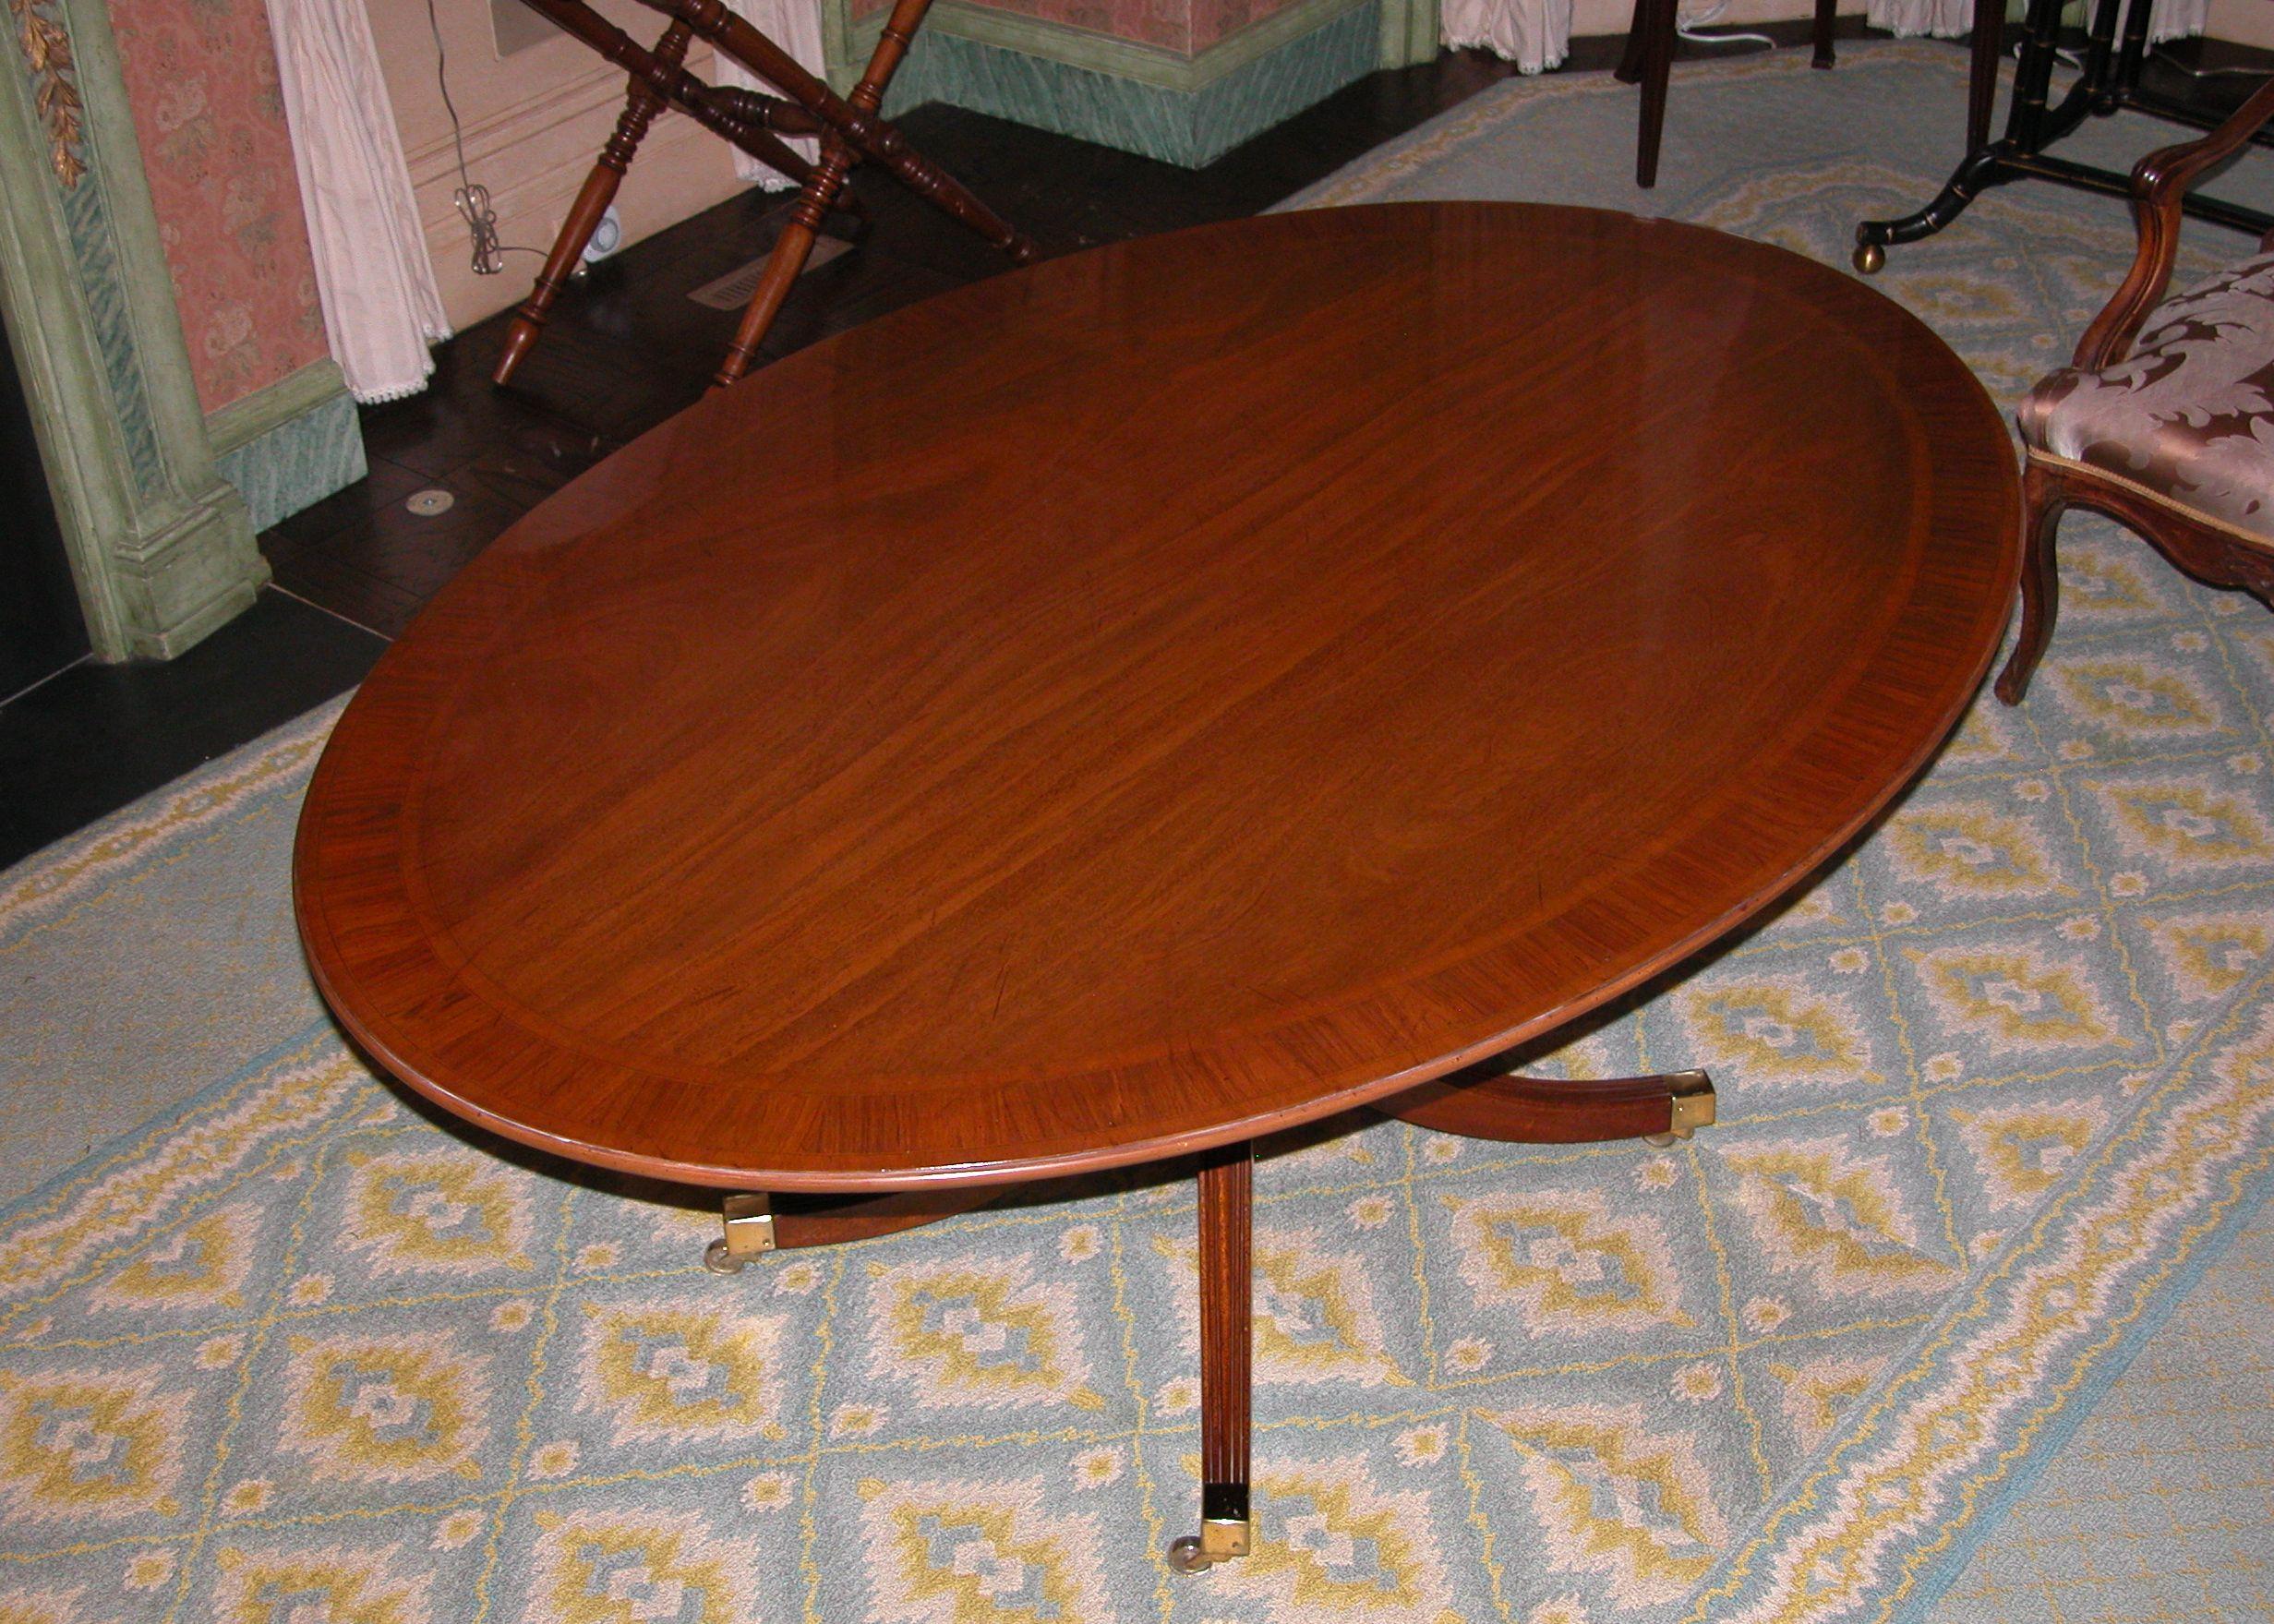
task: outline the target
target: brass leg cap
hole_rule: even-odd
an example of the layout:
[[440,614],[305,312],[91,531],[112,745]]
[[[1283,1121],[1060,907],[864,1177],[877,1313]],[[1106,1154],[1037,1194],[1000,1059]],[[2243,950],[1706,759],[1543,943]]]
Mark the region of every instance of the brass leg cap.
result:
[[1870,275],[1877,273],[1885,264],[1885,253],[1883,247],[1876,243],[1862,242],[1858,245],[1852,255],[1853,267],[1861,274]]

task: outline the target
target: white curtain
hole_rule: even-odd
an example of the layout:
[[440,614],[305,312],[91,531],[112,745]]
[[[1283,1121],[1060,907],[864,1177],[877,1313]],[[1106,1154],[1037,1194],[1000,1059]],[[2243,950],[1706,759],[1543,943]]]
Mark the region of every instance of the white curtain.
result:
[[[1866,25],[1904,37],[1925,35],[1950,37],[1967,32],[1971,27],[1975,0],[1867,0]],[[1989,0],[1993,4],[2003,4],[2004,0]]]
[[[824,73],[819,0],[727,0],[730,8],[788,52],[800,65],[819,78]],[[769,190],[790,188],[792,180],[736,147],[732,155],[738,177]],[[716,53],[716,78],[723,84],[779,93],[775,88],[752,75],[721,51]],[[811,161],[818,156],[818,141],[812,138],[796,138],[787,144]]]
[[331,350],[355,399],[368,403],[391,399],[422,391],[435,367],[427,347],[451,334],[416,213],[409,175],[362,0],[266,0],[319,290]]
[[1481,47],[1515,63],[1522,73],[1534,74],[1559,66],[1567,53],[1572,16],[1571,0],[1442,0],[1440,15],[1441,38],[1447,45],[1457,48]]
[[2209,0],[2154,0],[2148,36],[2150,43],[2203,33],[2207,26]]

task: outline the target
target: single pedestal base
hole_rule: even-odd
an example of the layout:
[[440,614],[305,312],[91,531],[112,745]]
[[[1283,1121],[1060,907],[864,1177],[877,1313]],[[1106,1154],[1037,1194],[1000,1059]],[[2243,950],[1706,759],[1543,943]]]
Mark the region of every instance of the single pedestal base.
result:
[[[1204,1152],[1197,1173],[1201,1386],[1202,1486],[1199,1533],[1174,1538],[1163,1556],[1181,1573],[1248,1555],[1253,1534],[1249,1484],[1252,1365],[1252,1146],[1243,1143]],[[1494,1076],[1433,1082],[1376,1107],[1384,1114],[1442,1132],[1504,1142],[1570,1143],[1639,1137],[1656,1144],[1683,1139],[1715,1120],[1716,1096],[1703,1070],[1662,1076],[1589,1081]],[[734,1196],[725,1203],[725,1235],[710,1244],[704,1262],[719,1273],[738,1273],[751,1257],[776,1249],[869,1238],[971,1210],[997,1194],[981,1186],[788,1204],[777,1209],[764,1196]]]

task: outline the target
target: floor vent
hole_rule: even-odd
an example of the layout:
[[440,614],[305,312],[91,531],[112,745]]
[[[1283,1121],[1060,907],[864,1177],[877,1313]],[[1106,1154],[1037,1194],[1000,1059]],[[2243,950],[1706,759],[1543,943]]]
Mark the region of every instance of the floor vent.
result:
[[[690,293],[689,298],[699,305],[721,310],[739,311],[746,306],[759,282],[767,259],[764,256]],[[831,236],[819,236],[804,269],[808,273],[848,251],[850,245]]]

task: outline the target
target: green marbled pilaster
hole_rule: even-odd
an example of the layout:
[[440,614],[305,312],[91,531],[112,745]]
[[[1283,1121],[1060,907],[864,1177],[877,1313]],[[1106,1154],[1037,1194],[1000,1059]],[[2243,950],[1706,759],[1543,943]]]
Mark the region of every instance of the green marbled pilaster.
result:
[[[215,470],[102,0],[24,0],[12,6],[0,51],[0,309],[15,353],[90,641],[99,658],[171,657],[248,606],[267,574],[244,500]],[[36,60],[25,42],[40,40]]]

